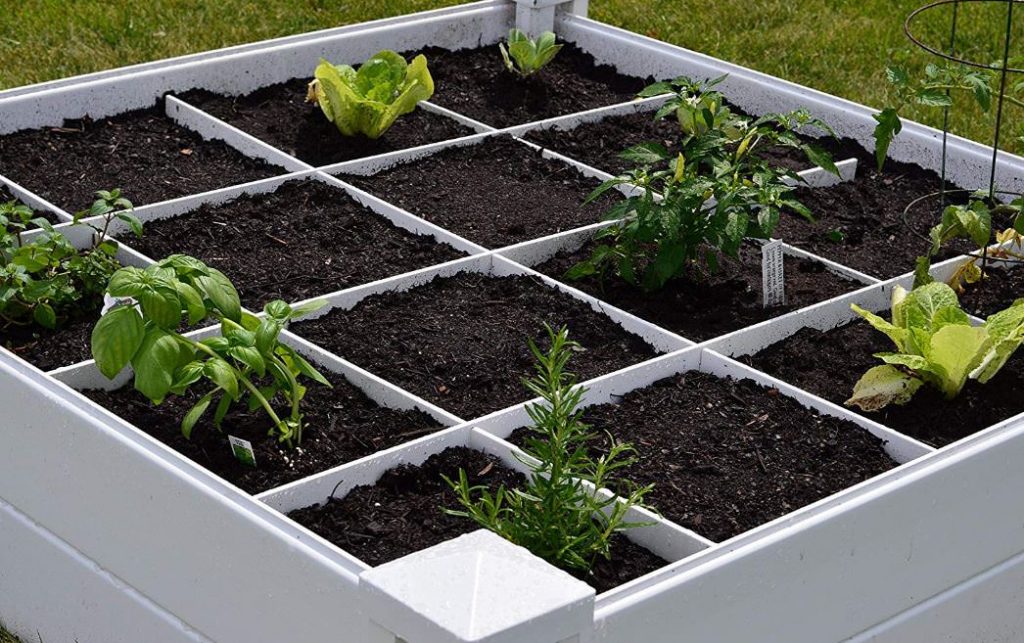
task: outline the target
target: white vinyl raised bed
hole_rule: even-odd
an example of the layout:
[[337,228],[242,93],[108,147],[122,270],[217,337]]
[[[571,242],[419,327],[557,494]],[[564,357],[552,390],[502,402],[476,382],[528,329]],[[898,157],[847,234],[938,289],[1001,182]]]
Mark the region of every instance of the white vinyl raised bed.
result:
[[[604,223],[499,249],[482,247],[335,178],[338,173],[365,174],[454,145],[472,145],[496,133],[523,136],[536,127],[568,128],[613,114],[654,109],[656,98],[498,130],[427,102],[423,108],[464,123],[478,133],[458,140],[322,168],[312,167],[176,98],[166,100],[167,116],[209,138],[221,138],[242,153],[283,166],[290,174],[138,208],[143,221],[168,217],[251,193],[269,192],[291,179],[323,180],[400,227],[436,238],[468,254],[465,258],[327,295],[331,307],[349,308],[370,294],[417,287],[436,276],[472,271],[495,275],[528,274],[581,300],[643,338],[662,356],[588,382],[587,404],[601,404],[675,373],[696,369],[722,376],[751,378],[823,413],[847,419],[882,439],[898,468],[719,544],[650,513],[636,511],[652,523],[629,536],[670,561],[668,566],[596,597],[592,590],[518,549],[480,532],[375,569],[290,520],[283,513],[374,482],[388,467],[419,462],[449,446],[473,446],[522,469],[505,437],[526,420],[523,404],[480,418],[459,418],[286,331],[282,337],[322,367],[343,376],[382,406],[423,409],[447,429],[255,496],[243,492],[78,394],[77,388],[108,386],[90,361],[45,374],[0,348],[0,401],[6,421],[0,430],[0,619],[18,635],[51,643],[299,642],[303,643],[488,641],[514,643],[645,642],[1024,641],[1024,634],[1024,427],[1019,416],[938,450],[732,360],[809,327],[828,328],[851,318],[850,303],[883,310],[893,286],[909,276],[885,282],[791,247],[785,253],[824,262],[829,269],[865,284],[857,291],[698,345],[530,269],[560,250],[578,248]],[[0,135],[89,115],[96,118],[148,106],[167,93],[198,87],[235,95],[310,73],[320,58],[355,64],[381,48],[471,47],[498,43],[516,23],[534,30],[550,24],[558,34],[626,75],[729,77],[720,89],[750,114],[808,108],[844,135],[871,146],[872,109],[588,19],[585,0],[487,0],[463,6],[302,35],[0,92]],[[894,158],[936,169],[940,163],[941,133],[909,122],[890,150]],[[950,179],[971,188],[987,182],[991,149],[951,136]],[[998,161],[997,180],[1004,190],[1024,191],[1024,159],[1005,154]],[[0,184],[27,204],[69,222],[72,216],[1,175]],[[545,153],[594,178],[608,175],[558,154]],[[89,242],[87,232],[68,223],[61,227],[77,245]],[[144,266],[153,260],[123,247],[122,261]],[[812,185],[834,180],[817,168],[803,173]],[[856,161],[841,162],[844,180],[856,173]],[[955,261],[935,267],[936,275],[947,275]]]

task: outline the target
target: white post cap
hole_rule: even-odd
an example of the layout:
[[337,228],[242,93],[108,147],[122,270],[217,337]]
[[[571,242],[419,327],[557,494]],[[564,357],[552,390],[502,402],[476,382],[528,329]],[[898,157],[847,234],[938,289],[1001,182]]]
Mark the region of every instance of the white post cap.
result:
[[587,584],[489,531],[482,529],[363,572],[359,577],[364,610],[375,642],[440,643],[472,642],[487,643],[586,643],[592,640],[595,590]]

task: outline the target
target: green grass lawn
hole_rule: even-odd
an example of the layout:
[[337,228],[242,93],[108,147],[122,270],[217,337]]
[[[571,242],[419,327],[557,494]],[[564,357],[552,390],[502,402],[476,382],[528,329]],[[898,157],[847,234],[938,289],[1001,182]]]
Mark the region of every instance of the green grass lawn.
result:
[[[451,0],[338,0],[266,0],[258,4],[242,0],[75,0],[26,0],[8,5],[0,15],[0,89],[140,62],[459,3]],[[870,105],[881,105],[885,94],[884,67],[893,59],[919,70],[932,59],[924,53],[914,53],[902,30],[903,17],[924,0],[721,0],[717,2],[686,0],[591,0],[591,17],[748,66]],[[995,58],[1005,10],[994,3],[972,3],[961,21],[966,42],[970,42],[974,54],[986,61]],[[990,140],[993,118],[976,113],[967,105],[952,119],[955,132],[984,141]],[[938,45],[944,41],[945,14],[926,21],[921,32]],[[909,114],[931,124],[939,124],[938,114],[919,111]],[[1019,133],[1021,111],[1009,113],[1009,124],[1014,136]],[[1020,11],[1018,29],[1024,37],[1024,10]]]
[[1,624],[0,627],[0,643],[21,643],[21,640],[16,637],[5,629]]

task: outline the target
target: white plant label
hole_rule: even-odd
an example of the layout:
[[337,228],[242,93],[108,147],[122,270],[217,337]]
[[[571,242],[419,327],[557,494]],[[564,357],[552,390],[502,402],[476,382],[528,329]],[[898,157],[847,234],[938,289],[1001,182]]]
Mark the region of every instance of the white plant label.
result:
[[139,309],[139,305],[133,297],[116,298],[104,292],[103,306],[101,312],[101,316],[104,315],[111,310],[116,307],[132,305]]
[[256,464],[255,454],[251,442],[234,436],[229,435],[228,439],[234,455],[240,461],[255,468]]
[[774,240],[762,245],[763,306],[766,308],[785,305],[784,256],[782,242],[778,240]]

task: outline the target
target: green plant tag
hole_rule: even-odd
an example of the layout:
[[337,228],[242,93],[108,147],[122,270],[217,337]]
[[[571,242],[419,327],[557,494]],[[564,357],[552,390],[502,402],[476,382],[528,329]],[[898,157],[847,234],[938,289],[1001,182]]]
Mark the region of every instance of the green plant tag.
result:
[[240,461],[252,467],[256,467],[256,463],[255,454],[251,442],[234,436],[228,436],[228,437],[234,456]]
[[781,241],[775,240],[765,243],[762,247],[763,308],[785,305],[784,255]]

